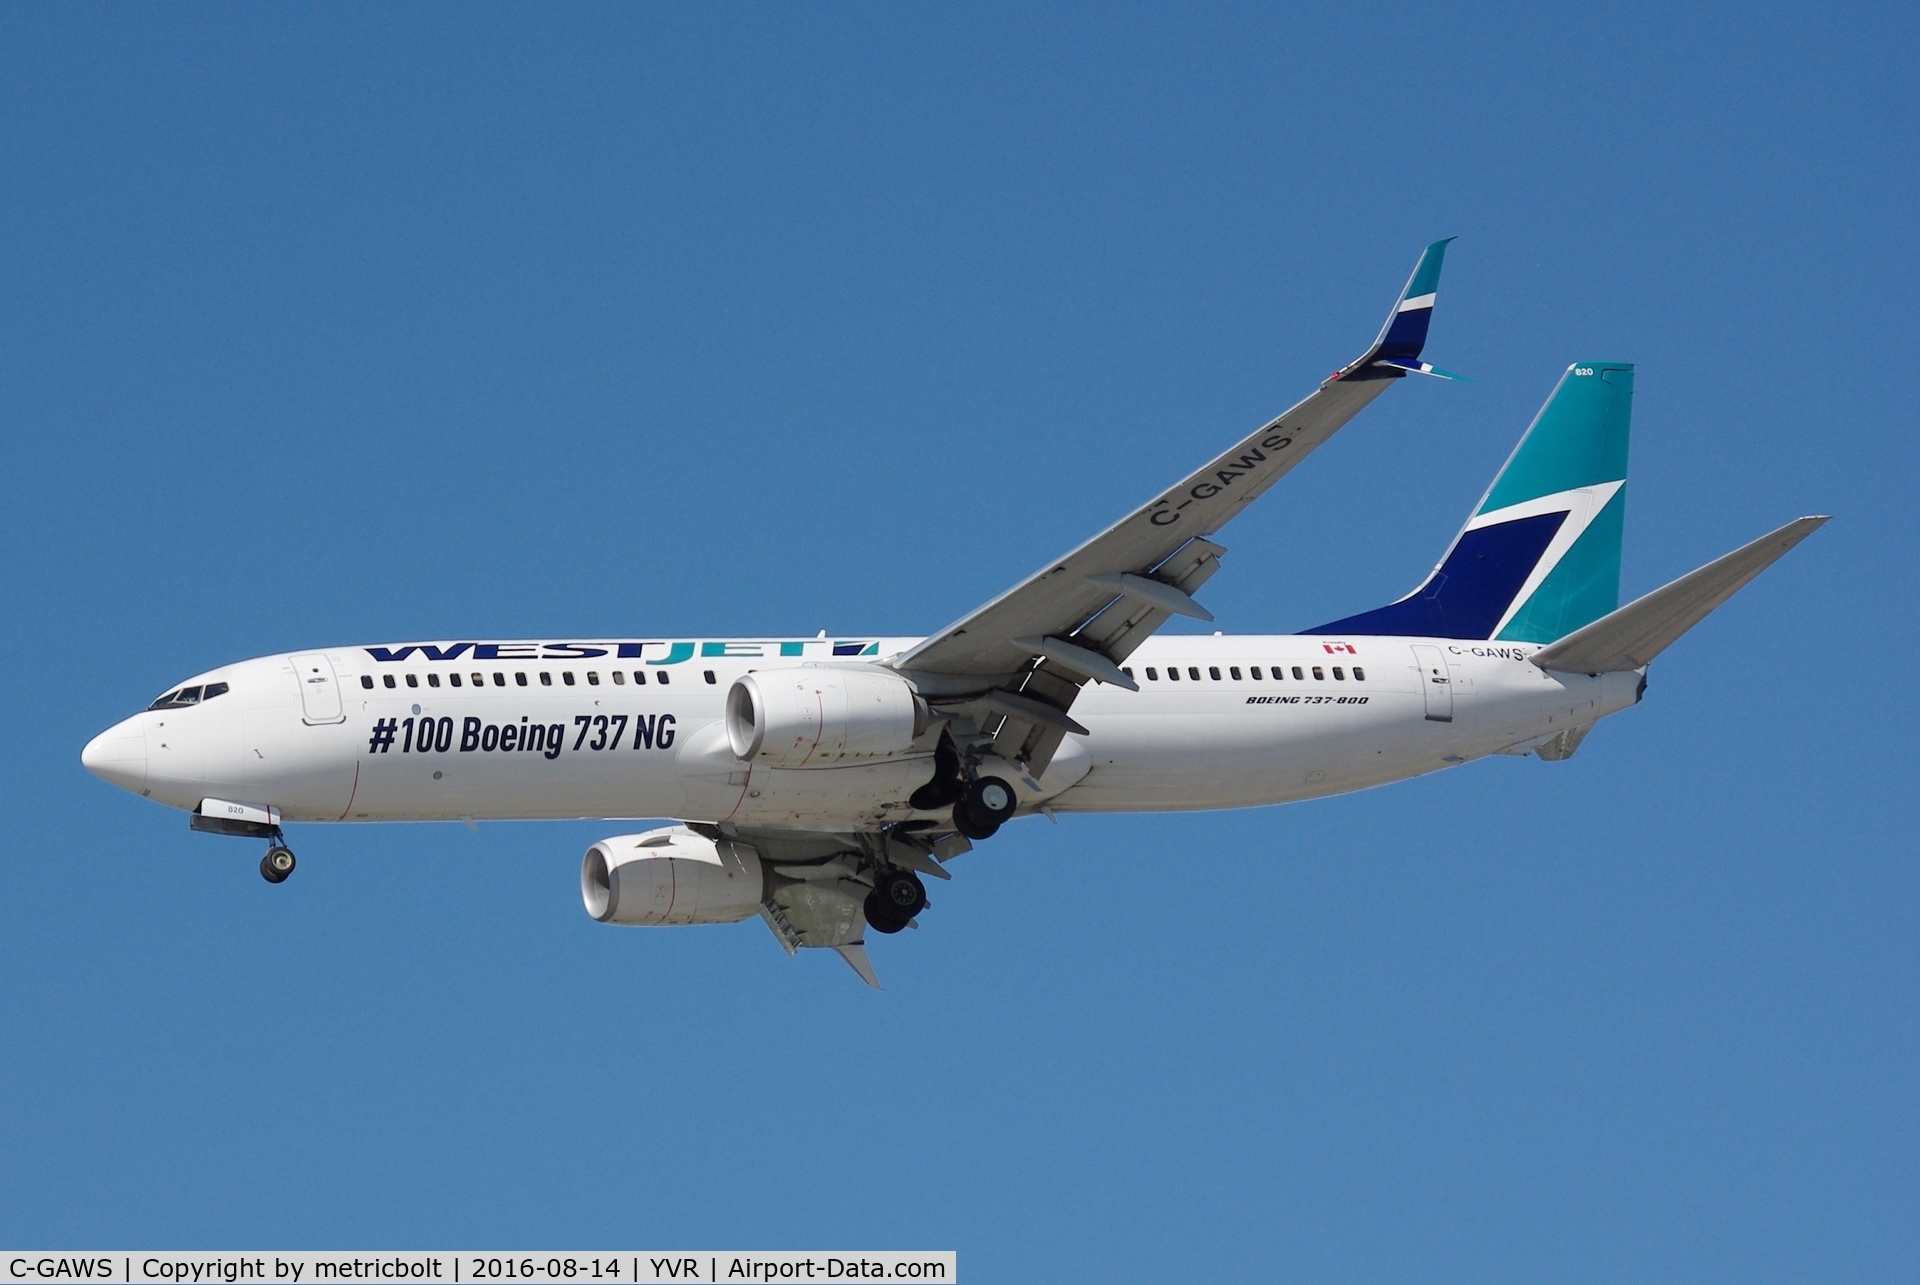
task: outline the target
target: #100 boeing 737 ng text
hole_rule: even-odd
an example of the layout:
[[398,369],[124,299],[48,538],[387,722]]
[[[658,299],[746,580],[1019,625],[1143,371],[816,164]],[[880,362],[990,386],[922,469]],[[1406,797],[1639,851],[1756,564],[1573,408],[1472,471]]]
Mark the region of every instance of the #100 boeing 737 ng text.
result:
[[1633,366],[1595,360],[1572,364],[1432,574],[1401,601],[1294,635],[1154,635],[1173,616],[1212,620],[1193,595],[1221,566],[1220,529],[1387,388],[1410,373],[1449,377],[1421,360],[1446,243],[1428,246],[1373,346],[1308,397],[1098,536],[931,637],[454,641],[317,649],[230,664],[188,680],[85,746],[83,764],[106,781],[190,813],[194,829],[270,841],[260,872],[277,884],[295,868],[279,827],[290,821],[679,817],[683,823],[594,843],[580,873],[586,910],[601,922],[634,925],[722,923],[760,916],[785,948],[832,947],[872,984],[865,932],[897,933],[927,905],[922,877],[950,878],[947,863],[1014,817],[1044,812],[1197,810],[1274,804],[1363,789],[1499,753],[1567,759],[1599,719],[1639,702],[1650,660],[1826,520],[1805,516],[1622,608],[1618,599]]

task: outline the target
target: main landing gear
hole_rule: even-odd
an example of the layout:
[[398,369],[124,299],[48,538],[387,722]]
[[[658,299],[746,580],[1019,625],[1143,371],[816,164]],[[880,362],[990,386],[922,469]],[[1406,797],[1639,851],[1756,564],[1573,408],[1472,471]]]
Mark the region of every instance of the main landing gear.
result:
[[953,810],[954,828],[969,840],[983,840],[992,836],[1004,822],[1012,817],[1017,805],[1017,798],[1012,786],[1000,778],[980,775],[967,783]]
[[272,836],[271,845],[262,859],[259,867],[262,877],[271,884],[281,884],[292,874],[297,864],[294,854],[286,845],[277,828]]
[[925,888],[918,876],[910,871],[887,867],[876,873],[874,891],[865,899],[864,910],[868,924],[881,934],[894,934],[904,929],[927,904]]
[[1013,787],[1003,779],[995,776],[975,776],[963,762],[951,739],[943,734],[935,754],[935,771],[933,777],[910,796],[909,805],[920,811],[932,811],[951,806],[954,829],[970,840],[981,840],[991,837],[1015,812],[1018,800]]

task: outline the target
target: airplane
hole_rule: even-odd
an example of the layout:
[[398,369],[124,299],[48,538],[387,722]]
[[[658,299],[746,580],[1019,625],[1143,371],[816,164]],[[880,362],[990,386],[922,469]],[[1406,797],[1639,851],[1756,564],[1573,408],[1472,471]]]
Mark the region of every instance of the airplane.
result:
[[950,862],[1015,818],[1069,813],[1207,810],[1277,804],[1361,790],[1500,754],[1567,760],[1600,719],[1641,701],[1649,663],[1828,518],[1804,516],[1622,607],[1619,589],[1633,365],[1609,360],[1572,363],[1431,574],[1405,598],[1292,635],[1158,634],[1172,617],[1212,622],[1194,595],[1221,566],[1220,529],[1393,384],[1412,375],[1456,378],[1422,360],[1448,240],[1427,246],[1373,344],[1303,400],[1093,538],[930,637],[616,638],[558,642],[453,640],[304,650],[232,663],[192,677],[86,744],[81,762],[103,780],[187,813],[193,830],[267,840],[260,874],[277,885],[296,868],[282,823],[509,819],[678,818],[677,824],[597,841],[580,870],[585,910],[604,924],[655,926],[763,920],[784,949],[831,948],[877,988],[865,936],[901,932],[928,906],[925,878],[951,879]]

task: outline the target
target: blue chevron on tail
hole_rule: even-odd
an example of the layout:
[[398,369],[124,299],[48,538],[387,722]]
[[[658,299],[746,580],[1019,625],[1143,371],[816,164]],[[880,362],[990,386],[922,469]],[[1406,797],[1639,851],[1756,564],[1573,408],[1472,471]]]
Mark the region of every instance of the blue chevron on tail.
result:
[[1388,635],[1551,642],[1612,612],[1618,605],[1633,367],[1624,363],[1579,362],[1570,367],[1440,563],[1417,590],[1392,604],[1304,631],[1313,634]]

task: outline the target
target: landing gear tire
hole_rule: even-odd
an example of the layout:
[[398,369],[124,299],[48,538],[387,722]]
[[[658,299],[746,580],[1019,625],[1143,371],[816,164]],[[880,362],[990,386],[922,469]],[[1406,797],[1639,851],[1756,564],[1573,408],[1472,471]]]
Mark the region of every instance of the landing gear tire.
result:
[[267,882],[277,884],[284,882],[293,872],[296,866],[296,860],[294,854],[284,846],[276,845],[268,850],[260,864],[260,873]]
[[966,800],[963,799],[954,805],[952,816],[954,828],[967,839],[977,841],[992,837],[999,828],[998,822],[980,818],[973,813]]
[[962,798],[954,806],[953,817],[955,828],[969,840],[983,840],[992,836],[1015,811],[1017,800],[1013,787],[999,777],[983,776],[968,783]]
[[864,909],[868,924],[880,933],[890,934],[902,931],[927,904],[924,885],[915,873],[898,869],[882,871],[877,877],[874,890],[866,899]]
[[997,827],[1012,817],[1017,805],[1017,797],[1012,786],[1002,779],[994,776],[981,776],[970,782],[966,789],[964,798],[969,810],[976,818],[989,821]]

